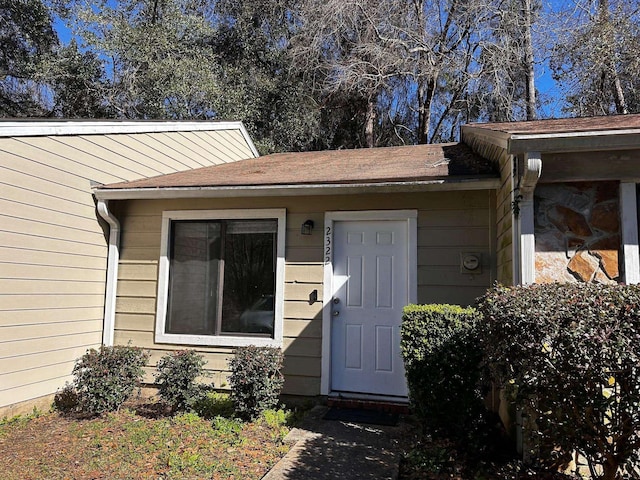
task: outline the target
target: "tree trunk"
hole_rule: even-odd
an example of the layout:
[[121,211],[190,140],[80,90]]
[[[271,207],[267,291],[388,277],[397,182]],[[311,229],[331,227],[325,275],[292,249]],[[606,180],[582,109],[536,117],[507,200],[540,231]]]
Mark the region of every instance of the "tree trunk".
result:
[[628,109],[624,93],[617,70],[617,67],[613,59],[615,46],[614,41],[613,34],[610,30],[609,4],[607,0],[599,0],[598,4],[599,14],[599,18],[602,28],[604,28],[605,38],[608,49],[606,63],[609,75],[611,75],[613,86],[614,103],[616,108],[616,113],[621,114],[628,114]]
[[365,119],[365,128],[364,130],[366,147],[371,148],[375,147],[375,132],[374,130],[376,118],[376,104],[374,100],[368,98],[367,105],[367,109]]
[[536,97],[534,65],[534,56],[532,40],[531,25],[532,20],[531,17],[531,0],[523,0],[524,40],[525,56],[524,60],[525,64],[526,90],[526,120],[537,120]]
[[431,115],[431,105],[435,90],[436,84],[435,76],[427,80],[425,85],[419,87],[420,91],[418,99],[419,101],[419,107],[418,144],[425,144],[429,143],[429,138]]

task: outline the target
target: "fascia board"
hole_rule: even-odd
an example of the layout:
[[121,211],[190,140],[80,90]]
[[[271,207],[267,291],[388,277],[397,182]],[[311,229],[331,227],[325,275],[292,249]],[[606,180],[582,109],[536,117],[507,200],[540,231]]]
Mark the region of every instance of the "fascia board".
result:
[[538,134],[512,134],[508,142],[507,153],[516,154],[534,151],[545,153],[555,152],[553,153],[605,150],[620,150],[640,148],[640,132],[636,129],[621,130],[562,133]]
[[463,125],[461,128],[462,135],[461,136],[462,142],[471,145],[473,140],[479,141],[483,143],[488,143],[504,149],[508,148],[508,144],[510,136],[511,135],[505,132],[475,127],[472,125]]
[[500,188],[500,179],[495,177],[478,179],[462,179],[455,181],[441,180],[409,182],[395,182],[363,184],[324,184],[228,187],[193,187],[118,189],[94,189],[94,195],[101,200],[154,199],[189,198],[222,198],[245,197],[323,195],[408,192],[482,190],[490,190]]

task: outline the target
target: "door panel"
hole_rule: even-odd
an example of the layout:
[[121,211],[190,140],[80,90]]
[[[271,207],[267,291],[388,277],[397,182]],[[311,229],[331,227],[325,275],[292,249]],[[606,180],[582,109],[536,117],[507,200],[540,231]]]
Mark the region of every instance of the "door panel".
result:
[[334,222],[333,287],[331,338],[332,345],[331,376],[331,390],[357,393],[402,396],[407,395],[403,364],[400,353],[400,326],[403,306],[408,303],[408,281],[407,222],[400,220],[383,221],[338,221]]

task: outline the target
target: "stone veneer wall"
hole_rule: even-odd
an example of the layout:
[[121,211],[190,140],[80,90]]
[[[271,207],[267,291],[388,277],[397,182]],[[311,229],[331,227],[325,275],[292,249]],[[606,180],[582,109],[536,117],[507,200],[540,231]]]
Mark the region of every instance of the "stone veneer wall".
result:
[[620,276],[619,261],[620,240],[619,182],[577,182],[575,183],[539,184],[536,188],[535,193],[536,283],[563,282],[584,282],[617,283]]

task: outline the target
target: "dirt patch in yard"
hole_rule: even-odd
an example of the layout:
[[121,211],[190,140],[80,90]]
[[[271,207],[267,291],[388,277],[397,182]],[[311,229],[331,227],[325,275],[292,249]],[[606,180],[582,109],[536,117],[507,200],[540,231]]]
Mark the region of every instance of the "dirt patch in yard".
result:
[[284,412],[274,413],[250,423],[222,417],[206,419],[194,414],[167,415],[160,410],[149,407],[137,409],[131,406],[119,412],[92,419],[73,418],[51,413],[2,421],[0,425],[0,476],[3,480],[48,479],[202,479],[260,479],[290,448],[282,443],[287,431]]

